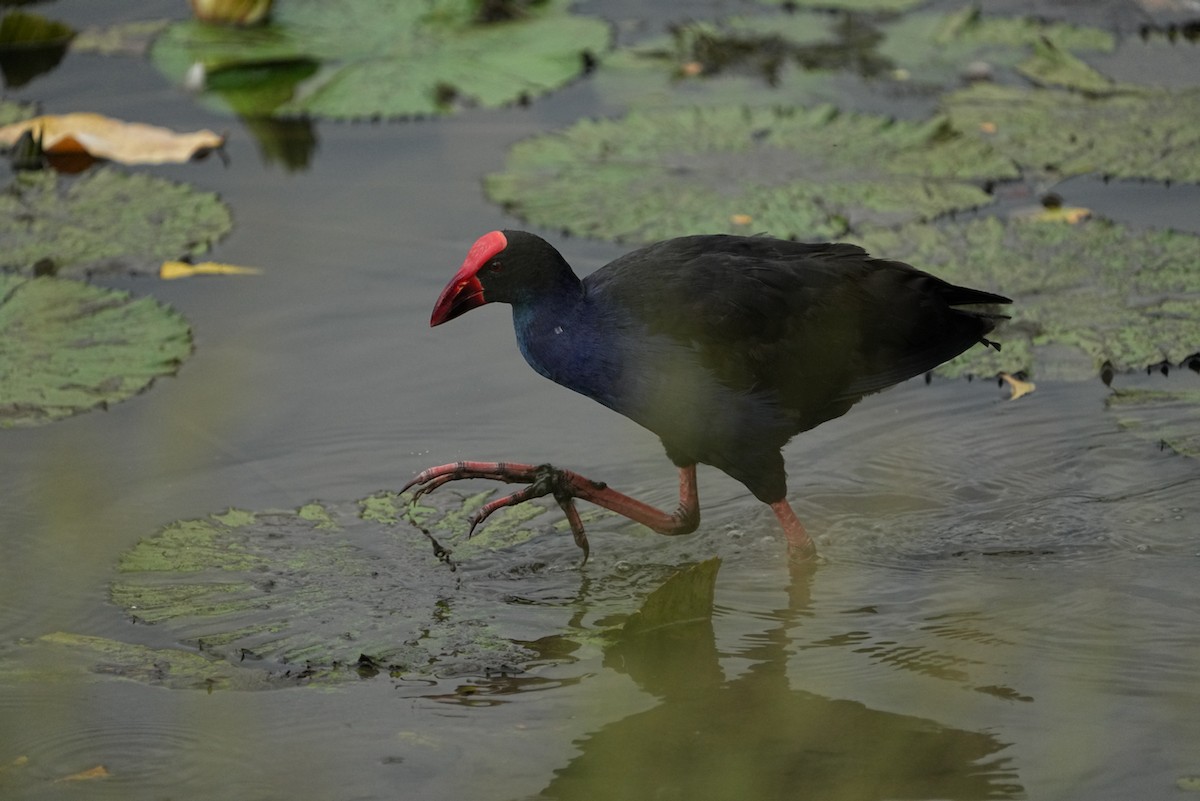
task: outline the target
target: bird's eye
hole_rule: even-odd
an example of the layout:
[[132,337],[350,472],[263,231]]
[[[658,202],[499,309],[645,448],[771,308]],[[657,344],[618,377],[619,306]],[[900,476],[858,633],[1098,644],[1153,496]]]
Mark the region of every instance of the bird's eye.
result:
[[498,273],[502,271],[503,267],[502,263],[498,259],[494,259],[488,263],[487,266],[488,271],[492,273]]

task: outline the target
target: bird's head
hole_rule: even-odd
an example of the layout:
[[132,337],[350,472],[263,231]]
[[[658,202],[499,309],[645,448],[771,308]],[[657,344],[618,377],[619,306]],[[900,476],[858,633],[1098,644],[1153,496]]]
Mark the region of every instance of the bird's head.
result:
[[522,231],[491,231],[479,238],[470,249],[461,267],[440,294],[431,317],[431,326],[437,326],[484,304],[494,302],[517,303],[555,286],[579,284],[578,280],[557,250],[538,236]]

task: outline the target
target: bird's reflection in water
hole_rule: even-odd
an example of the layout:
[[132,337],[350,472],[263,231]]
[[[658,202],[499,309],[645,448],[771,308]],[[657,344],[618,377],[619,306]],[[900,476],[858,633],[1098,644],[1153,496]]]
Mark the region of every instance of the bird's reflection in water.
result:
[[1025,797],[1010,758],[999,755],[1008,745],[988,734],[957,729],[929,719],[875,710],[855,701],[831,699],[788,686],[789,631],[808,607],[812,569],[793,567],[788,608],[775,615],[780,624],[762,634],[760,647],[748,655],[756,663],[734,679],[726,679],[720,663],[711,616],[714,583],[719,561],[712,560],[681,571],[650,596],[606,655],[606,665],[627,675],[660,701],[654,708],[606,725],[576,743],[581,753],[557,772],[540,797],[558,799],[689,799],[819,799],[827,801],[882,799],[999,799]]

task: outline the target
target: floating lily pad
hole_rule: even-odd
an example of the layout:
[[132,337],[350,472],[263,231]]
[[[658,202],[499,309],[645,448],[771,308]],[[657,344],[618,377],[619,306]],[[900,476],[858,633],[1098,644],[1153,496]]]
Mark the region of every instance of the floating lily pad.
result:
[[31,274],[81,275],[99,272],[157,271],[162,261],[200,255],[232,228],[231,214],[214,193],[204,192],[147,174],[129,174],[102,168],[78,178],[63,177],[47,171],[18,174],[0,196],[0,268]]
[[[227,82],[221,91],[252,93],[264,102],[261,108],[247,108],[245,96],[237,98],[237,113],[282,116],[313,115],[335,118],[392,117],[445,113],[462,104],[498,106],[548,92],[581,75],[591,57],[607,48],[610,34],[606,22],[569,14],[567,0],[553,0],[525,5],[515,18],[497,21],[483,20],[478,3],[467,0],[436,0],[426,3],[398,3],[387,0],[347,0],[335,4],[320,0],[296,0],[278,5],[269,25],[246,29],[218,27],[190,21],[175,24],[158,39],[152,51],[153,61],[172,79],[181,82],[191,65],[201,63],[215,80],[222,71],[237,70],[243,74],[235,88]],[[285,71],[297,64],[320,65],[313,76],[289,85],[288,97],[280,100],[273,91],[254,90],[255,85],[275,85],[277,65]]]
[[128,294],[67,280],[46,277],[31,279],[0,272],[0,428],[38,425],[126,399],[146,389],[158,376],[171,375],[191,352],[191,332],[185,320],[172,310],[148,298],[136,299]]
[[1008,86],[980,85],[950,95],[944,106],[956,129],[969,131],[1030,170],[1065,176],[1093,173],[1111,177],[1200,182],[1200,100],[1200,92],[1145,89],[1094,96],[1059,90],[1032,91]]
[[1200,283],[1195,266],[1200,263],[1200,237],[1168,231],[1140,231],[1096,218],[1075,225],[982,218],[964,223],[933,226],[911,225],[895,230],[874,231],[860,240],[873,253],[906,261],[951,281],[998,291],[1013,298],[1015,303],[1004,311],[1013,317],[992,336],[1004,345],[1000,352],[976,347],[942,369],[949,374],[994,374],[1000,371],[1054,372],[1049,361],[1052,350],[1078,353],[1078,359],[1054,357],[1061,365],[1082,364],[1080,373],[1062,377],[1096,376],[1105,361],[1120,372],[1166,361],[1175,365],[1200,349]]
[[647,241],[701,231],[763,232],[806,239],[840,237],[851,229],[908,222],[987,204],[991,197],[973,181],[1017,175],[1013,166],[983,143],[959,135],[939,118],[919,125],[875,116],[843,113],[827,106],[810,109],[703,108],[634,113],[620,120],[583,121],[559,133],[536,136],[513,146],[505,172],[487,176],[486,193],[513,213],[536,224],[587,236],[632,241]]
[[[135,620],[164,627],[174,640],[237,664],[253,665],[275,675],[310,676],[368,669],[407,675],[520,672],[539,658],[528,640],[557,634],[569,612],[548,610],[545,617],[525,611],[517,620],[501,613],[513,590],[459,561],[469,549],[460,550],[453,533],[465,531],[465,519],[483,500],[483,496],[462,500],[455,492],[421,502],[415,513],[427,532],[409,522],[408,500],[385,492],[348,504],[309,503],[297,511],[251,512],[240,510],[171,524],[122,555],[111,591],[112,599]],[[524,520],[546,510],[535,503],[500,512],[484,527],[478,551],[530,537],[540,528],[522,525]]]

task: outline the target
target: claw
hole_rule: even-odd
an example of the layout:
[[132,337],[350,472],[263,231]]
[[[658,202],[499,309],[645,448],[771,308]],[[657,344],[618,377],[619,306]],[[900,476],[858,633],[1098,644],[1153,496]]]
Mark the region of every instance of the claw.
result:
[[[570,524],[575,542],[584,552],[585,563],[590,549],[578,512],[573,505],[573,498],[578,489],[573,481],[574,475],[548,464],[534,466],[529,464],[472,462],[461,461],[427,469],[418,474],[400,489],[401,494],[412,489],[412,502],[450,482],[463,479],[488,479],[511,483],[524,483],[528,486],[511,494],[486,503],[469,518],[468,539],[472,536],[479,525],[496,511],[547,495],[554,495]],[[590,482],[593,487],[604,488],[602,484]]]
[[680,506],[673,514],[668,514],[579,474],[545,464],[541,465],[460,461],[427,469],[418,474],[401,489],[401,493],[414,489],[412,501],[450,482],[462,479],[487,479],[510,483],[528,484],[526,488],[483,505],[471,518],[468,536],[489,516],[497,510],[547,495],[553,495],[566,516],[576,543],[583,552],[586,563],[590,548],[581,519],[574,505],[574,499],[584,500],[615,512],[665,535],[682,535],[694,531],[699,522],[695,464],[680,467]]

